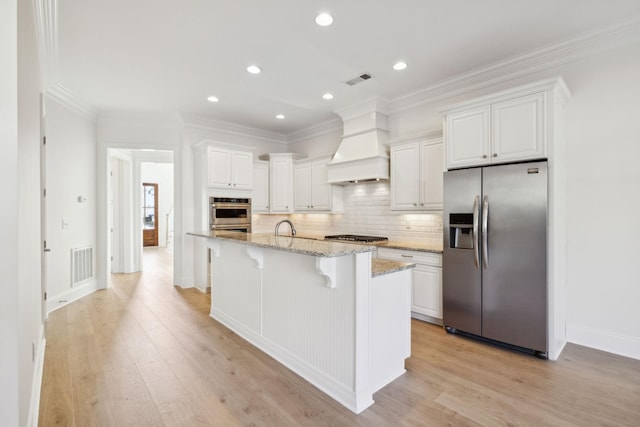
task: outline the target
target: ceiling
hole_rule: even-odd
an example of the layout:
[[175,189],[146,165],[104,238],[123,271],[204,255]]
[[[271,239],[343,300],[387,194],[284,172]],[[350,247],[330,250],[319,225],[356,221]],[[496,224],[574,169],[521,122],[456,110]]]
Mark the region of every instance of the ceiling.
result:
[[[135,0],[64,0],[50,3],[57,6],[55,27],[55,83],[70,92],[73,97],[97,111],[176,112],[186,116],[198,116],[285,135],[337,118],[336,110],[373,97],[392,101],[476,69],[616,23],[640,13],[640,1],[636,0],[375,0],[271,0]],[[315,16],[322,11],[329,11],[335,19],[331,27],[319,27],[314,23]],[[344,83],[363,73],[369,73],[374,77],[353,87]],[[264,70],[258,75],[249,74],[245,68],[255,63]],[[391,66],[400,59],[409,65],[404,71],[394,71]],[[331,92],[335,99],[328,101],[322,98],[325,92]],[[212,104],[205,98],[216,95],[220,101]],[[276,114],[285,114],[285,120],[275,119]]]

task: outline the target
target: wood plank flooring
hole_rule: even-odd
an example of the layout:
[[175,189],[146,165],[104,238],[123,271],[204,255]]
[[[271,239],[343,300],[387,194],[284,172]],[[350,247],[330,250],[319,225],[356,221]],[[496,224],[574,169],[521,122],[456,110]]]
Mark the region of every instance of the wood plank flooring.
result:
[[192,289],[184,290],[171,286],[171,257],[162,248],[147,248],[144,253],[145,269],[143,273],[113,275],[110,289],[99,291],[50,314],[46,330],[47,340],[39,426],[456,426],[594,426],[599,425],[640,426],[640,361],[569,344],[557,362],[545,361],[460,337],[446,334],[442,328],[418,321],[412,322],[412,357],[406,361],[407,373],[374,395],[375,404],[358,417],[209,317],[209,296]]

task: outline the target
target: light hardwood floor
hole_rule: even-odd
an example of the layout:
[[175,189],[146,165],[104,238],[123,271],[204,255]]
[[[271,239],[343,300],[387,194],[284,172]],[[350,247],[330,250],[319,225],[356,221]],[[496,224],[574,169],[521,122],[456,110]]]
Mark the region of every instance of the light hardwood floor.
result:
[[621,357],[569,344],[557,362],[545,361],[456,336],[447,335],[442,328],[417,321],[412,322],[412,357],[406,361],[407,373],[374,395],[375,404],[358,417],[209,317],[209,296],[192,289],[182,290],[171,285],[171,258],[162,249],[150,248],[144,250],[145,273],[113,275],[110,289],[99,291],[50,314],[46,332],[47,339],[39,426],[367,426],[472,426],[521,425],[578,426],[601,425],[640,426],[640,361]]

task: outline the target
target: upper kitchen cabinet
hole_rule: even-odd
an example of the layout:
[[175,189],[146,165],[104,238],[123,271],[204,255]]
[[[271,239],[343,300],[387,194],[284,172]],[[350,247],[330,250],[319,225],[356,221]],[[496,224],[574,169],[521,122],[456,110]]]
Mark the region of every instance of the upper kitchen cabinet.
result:
[[343,191],[341,186],[332,185],[327,183],[328,177],[328,170],[327,166],[331,158],[325,158],[309,161],[297,162],[294,167],[294,189],[295,211],[306,211],[327,212],[343,209],[342,197]]
[[263,161],[255,161],[253,168],[253,177],[252,206],[252,212],[257,213],[269,213],[269,195],[270,191],[269,162]]
[[443,180],[444,160],[443,143],[441,138],[410,142],[392,144],[390,149],[391,161],[391,210],[409,211],[430,210],[442,210],[443,198]]
[[215,147],[208,147],[207,151],[208,167],[208,186],[212,188],[224,188],[242,190],[252,190],[253,153],[245,151],[238,151]]
[[261,156],[260,159],[269,161],[269,198],[268,209],[269,213],[281,213],[285,214],[294,212],[294,160],[303,158],[305,156],[291,153],[273,153]]
[[445,115],[444,124],[447,169],[548,158],[549,149],[554,133],[554,111],[568,99],[568,91],[562,79],[552,79],[500,92],[495,94],[474,99],[445,108],[441,112]]

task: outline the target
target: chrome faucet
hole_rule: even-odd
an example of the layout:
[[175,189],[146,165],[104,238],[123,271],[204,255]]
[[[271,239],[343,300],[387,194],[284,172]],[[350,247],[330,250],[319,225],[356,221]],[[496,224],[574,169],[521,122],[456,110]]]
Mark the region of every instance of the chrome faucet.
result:
[[282,223],[287,223],[290,225],[291,231],[291,235],[294,236],[296,235],[296,231],[294,226],[292,222],[290,220],[286,219],[277,223],[275,227],[275,234],[276,238],[278,236],[279,228]]

